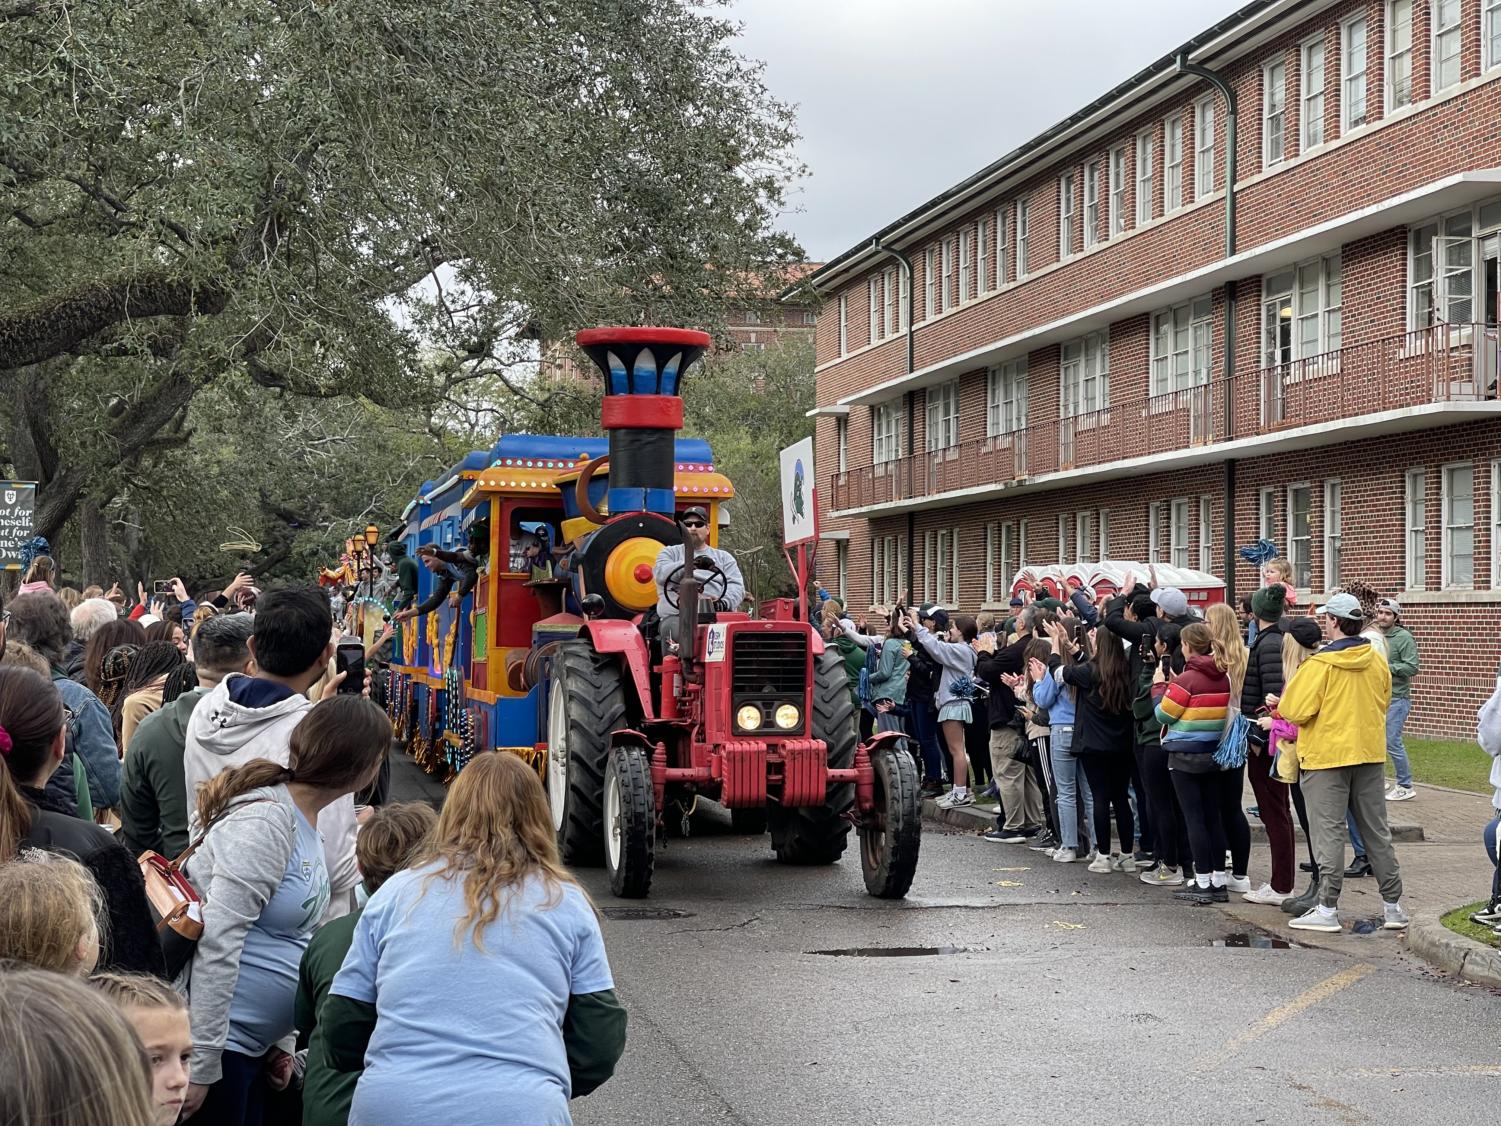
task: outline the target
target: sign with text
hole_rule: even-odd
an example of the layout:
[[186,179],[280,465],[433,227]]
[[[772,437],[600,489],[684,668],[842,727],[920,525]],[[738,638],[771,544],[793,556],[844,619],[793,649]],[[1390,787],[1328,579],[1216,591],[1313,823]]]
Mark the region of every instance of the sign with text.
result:
[[789,547],[814,541],[817,535],[816,505],[814,495],[814,445],[811,436],[780,452],[782,506],[785,545]]
[[36,486],[34,482],[7,482],[0,482],[0,563],[6,570],[19,570],[21,566],[21,549],[33,538],[35,509]]

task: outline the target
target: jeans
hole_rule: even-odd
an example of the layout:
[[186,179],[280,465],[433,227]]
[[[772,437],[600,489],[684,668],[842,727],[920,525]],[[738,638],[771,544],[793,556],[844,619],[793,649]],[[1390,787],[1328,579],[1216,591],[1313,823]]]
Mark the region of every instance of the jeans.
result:
[[1300,781],[1307,804],[1319,872],[1319,904],[1329,908],[1338,907],[1345,865],[1346,813],[1352,814],[1366,845],[1366,856],[1375,874],[1383,901],[1395,904],[1403,893],[1400,872],[1387,824],[1383,763],[1368,763],[1359,765],[1302,771]]
[[1359,829],[1353,811],[1346,810],[1346,824],[1355,859],[1366,859],[1366,846]]
[[1488,908],[1494,911],[1501,903],[1501,858],[1498,858],[1498,832],[1501,832],[1501,810],[1497,810],[1497,814],[1483,829],[1483,838],[1488,856],[1494,868],[1492,887]]
[[1082,794],[1087,822],[1092,825],[1094,817],[1094,802],[1079,759],[1071,753],[1073,730],[1072,726],[1053,726],[1051,730],[1050,755],[1057,795],[1056,804],[1060,842],[1063,847],[1078,850],[1080,845],[1078,807],[1078,799]]
[[1121,854],[1133,853],[1135,838],[1135,829],[1129,792],[1133,763],[1130,751],[1115,752],[1095,752],[1080,756],[1094,801],[1092,820],[1097,852],[1109,856],[1111,836],[1110,814],[1113,807]]
[[924,782],[941,782],[943,777],[942,757],[939,746],[939,739],[934,702],[930,699],[909,699],[908,704],[911,722],[911,731],[918,744],[923,762]]
[[1398,785],[1409,789],[1413,784],[1413,780],[1410,764],[1402,735],[1402,729],[1411,710],[1412,702],[1410,698],[1393,698],[1390,702],[1386,719],[1386,743],[1388,756],[1393,764]]
[[270,1091],[263,1078],[264,1057],[254,1057],[224,1049],[221,1058],[221,1078],[211,1085],[200,1110],[191,1120],[206,1126],[259,1126],[263,1122],[266,1098]]

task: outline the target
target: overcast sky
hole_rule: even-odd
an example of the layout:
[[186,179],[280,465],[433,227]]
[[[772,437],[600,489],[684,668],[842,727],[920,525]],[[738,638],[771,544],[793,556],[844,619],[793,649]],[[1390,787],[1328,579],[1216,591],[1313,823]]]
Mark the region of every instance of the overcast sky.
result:
[[766,62],[768,83],[775,96],[798,106],[802,158],[810,173],[796,190],[785,226],[798,237],[812,260],[828,260],[1063,118],[1238,8],[1245,0],[732,0],[729,16],[743,23],[742,54]]

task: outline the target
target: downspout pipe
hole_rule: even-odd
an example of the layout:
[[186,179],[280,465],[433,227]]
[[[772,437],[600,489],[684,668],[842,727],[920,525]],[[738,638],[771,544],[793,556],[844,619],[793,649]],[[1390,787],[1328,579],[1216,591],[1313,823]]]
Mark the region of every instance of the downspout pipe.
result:
[[[883,245],[878,235],[872,239],[871,247],[874,252],[888,256],[898,262],[906,283],[906,296],[903,306],[903,316],[906,326],[906,374],[915,371],[915,318],[914,314],[915,282],[911,258],[901,251]],[[908,510],[906,521],[906,571],[904,577],[905,597],[910,598],[915,576],[915,512]],[[915,448],[916,424],[912,416],[911,397],[910,392],[902,398],[907,425],[909,450]]]
[[915,356],[914,339],[915,323],[914,310],[915,288],[912,262],[906,254],[898,250],[883,245],[878,235],[872,239],[871,247],[873,251],[895,259],[900,264],[906,283],[906,295],[903,312],[906,325],[906,373],[910,375],[915,369]]
[[[1228,260],[1236,254],[1238,114],[1236,92],[1222,73],[1189,61],[1185,51],[1177,56],[1177,71],[1198,76],[1213,85],[1225,101],[1226,123],[1224,143],[1225,159],[1225,255]],[[1235,281],[1226,281],[1224,293],[1224,373],[1223,429],[1226,440],[1233,436],[1236,362],[1236,339],[1235,329],[1237,310]],[[1227,459],[1224,466],[1224,506],[1222,538],[1224,542],[1224,574],[1227,602],[1235,604],[1235,468],[1233,459]]]

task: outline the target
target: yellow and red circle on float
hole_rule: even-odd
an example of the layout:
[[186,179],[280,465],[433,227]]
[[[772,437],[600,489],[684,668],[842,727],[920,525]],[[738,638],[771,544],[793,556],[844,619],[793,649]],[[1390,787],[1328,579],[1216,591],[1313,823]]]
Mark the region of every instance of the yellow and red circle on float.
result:
[[605,566],[605,583],[609,595],[620,607],[642,613],[656,603],[657,595],[653,570],[656,559],[664,545],[656,539],[638,536],[623,541],[613,549]]

